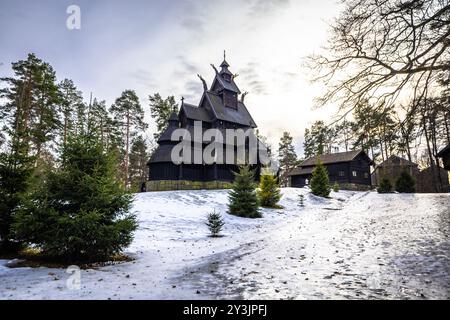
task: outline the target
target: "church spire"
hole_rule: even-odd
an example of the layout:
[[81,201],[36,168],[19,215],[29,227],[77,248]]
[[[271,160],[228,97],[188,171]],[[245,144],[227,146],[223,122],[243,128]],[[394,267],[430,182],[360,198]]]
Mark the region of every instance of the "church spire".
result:
[[224,49],[224,59],[220,66],[221,68],[220,75],[225,74],[232,75],[232,74],[228,69],[230,66],[226,60],[226,52]]

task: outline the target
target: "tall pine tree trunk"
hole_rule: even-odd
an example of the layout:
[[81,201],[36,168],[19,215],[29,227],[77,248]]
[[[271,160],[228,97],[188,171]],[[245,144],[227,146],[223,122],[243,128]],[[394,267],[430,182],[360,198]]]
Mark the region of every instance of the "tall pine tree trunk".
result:
[[449,123],[450,111],[446,113],[444,111],[444,123],[446,134],[447,139],[447,143],[450,143],[450,125]]
[[128,188],[128,179],[129,161],[129,145],[130,127],[130,114],[128,109],[127,114],[126,135],[126,145],[125,164],[125,187]]
[[422,124],[425,136],[428,155],[430,163],[430,165],[432,176],[432,180],[433,186],[435,191],[438,192],[438,183],[436,177],[436,172],[435,174],[436,169],[432,150],[430,143],[430,139],[427,127],[427,122],[426,117],[423,110],[422,111]]

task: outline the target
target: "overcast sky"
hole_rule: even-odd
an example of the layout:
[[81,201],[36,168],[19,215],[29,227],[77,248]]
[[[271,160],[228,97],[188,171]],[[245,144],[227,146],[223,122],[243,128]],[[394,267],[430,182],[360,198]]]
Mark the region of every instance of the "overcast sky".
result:
[[[49,0],[0,0],[0,77],[9,74],[11,62],[26,58],[27,53],[34,52],[40,58],[50,63],[56,69],[58,80],[69,78],[73,80],[87,99],[91,90],[94,96],[110,104],[126,89],[135,89],[148,115],[148,95],[158,92],[164,96],[173,95],[179,100],[183,95],[189,103],[197,104],[201,97],[202,85],[196,74],[200,74],[210,83],[215,75],[209,63],[220,64],[226,49],[231,72],[240,73],[236,81],[242,92],[249,91],[246,104],[262,133],[268,137],[271,144],[276,145],[283,131],[289,131],[295,137],[297,150],[301,150],[304,129],[317,119],[330,120],[334,108],[312,110],[313,98],[323,92],[320,87],[311,85],[308,81],[310,75],[301,66],[304,57],[319,50],[326,41],[330,23],[340,10],[336,0],[230,0],[226,1],[196,0],[165,1],[161,0],[97,0],[81,1]],[[70,30],[66,27],[67,7],[74,4],[81,8],[81,30]]]

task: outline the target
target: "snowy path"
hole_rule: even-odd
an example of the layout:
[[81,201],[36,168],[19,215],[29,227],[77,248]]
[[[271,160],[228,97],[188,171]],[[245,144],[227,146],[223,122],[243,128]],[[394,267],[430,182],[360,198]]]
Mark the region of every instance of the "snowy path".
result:
[[218,298],[263,299],[388,299],[450,299],[450,199],[448,195],[387,195],[381,200],[379,195],[372,193],[355,197],[340,210],[323,211],[298,217],[285,228],[272,230],[263,241],[250,242],[245,247],[216,255],[198,269],[193,279],[201,275],[203,283],[199,288]]
[[[372,193],[339,192],[329,201],[310,196],[305,189],[284,189],[282,203],[284,210],[264,210],[264,219],[250,220],[226,215],[227,191],[186,191],[137,194],[134,207],[140,221],[140,227],[127,253],[135,257],[135,261],[101,268],[81,271],[81,287],[78,291],[67,288],[66,281],[70,276],[62,269],[35,268],[8,268],[3,266],[8,262],[0,260],[0,299],[18,298],[23,299],[123,299],[268,298],[284,299],[409,298],[450,298],[450,195],[380,195]],[[214,239],[207,237],[207,229],[204,223],[206,214],[214,209],[224,214],[226,224],[224,232],[225,237]],[[297,204],[300,192],[306,195],[306,205],[303,209]]]

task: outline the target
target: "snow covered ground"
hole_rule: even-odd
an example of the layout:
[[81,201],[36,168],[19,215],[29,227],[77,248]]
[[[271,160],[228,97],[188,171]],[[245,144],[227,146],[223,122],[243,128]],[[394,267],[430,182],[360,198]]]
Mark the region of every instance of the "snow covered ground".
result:
[[[320,199],[313,196],[305,189],[284,189],[281,204],[286,208],[279,210],[263,210],[264,218],[253,220],[226,215],[227,191],[183,191],[136,194],[134,205],[140,224],[133,243],[127,252],[135,261],[81,271],[79,289],[67,286],[66,281],[72,276],[63,269],[35,268],[7,268],[8,261],[0,260],[0,299],[216,299],[220,298],[301,299],[450,299],[450,194],[381,195],[371,192],[355,192],[343,191],[332,194],[332,199]],[[206,214],[214,210],[221,212],[226,222],[222,238],[210,238],[205,223]],[[299,194],[305,194],[305,207],[299,206]]]

